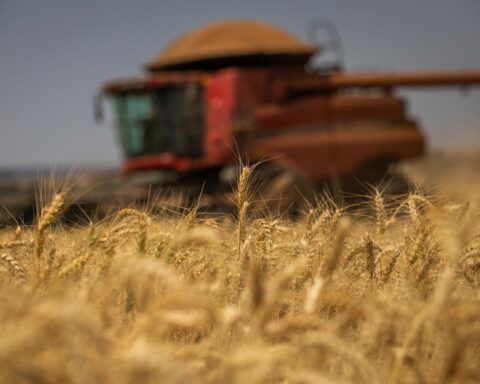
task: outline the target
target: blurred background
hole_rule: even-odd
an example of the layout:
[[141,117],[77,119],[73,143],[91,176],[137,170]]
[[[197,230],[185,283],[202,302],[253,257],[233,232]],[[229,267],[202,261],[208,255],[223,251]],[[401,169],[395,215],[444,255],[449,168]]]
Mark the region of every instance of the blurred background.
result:
[[[346,70],[445,70],[480,69],[480,2],[473,0],[410,0],[387,2],[378,0],[354,1],[205,1],[49,0],[0,0],[0,169],[75,166],[114,167],[119,165],[120,155],[111,117],[100,127],[93,120],[92,99],[104,80],[141,73],[141,66],[156,55],[170,42],[181,34],[211,21],[245,18],[269,22],[305,40],[305,25],[314,18],[327,18],[335,23],[340,33],[345,53]],[[459,149],[478,150],[480,146],[480,92],[477,88],[465,93],[454,90],[422,90],[402,93],[408,96],[412,114],[421,119],[431,149]]]

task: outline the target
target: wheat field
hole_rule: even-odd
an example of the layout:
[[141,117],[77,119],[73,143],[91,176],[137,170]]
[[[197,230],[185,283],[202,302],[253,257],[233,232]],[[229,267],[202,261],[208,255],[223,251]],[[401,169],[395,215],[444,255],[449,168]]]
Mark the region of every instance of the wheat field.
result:
[[445,185],[456,188],[423,189],[415,186],[408,195],[392,198],[383,194],[381,189],[370,188],[362,208],[351,210],[322,195],[296,222],[282,217],[259,217],[252,211],[250,168],[243,166],[236,192],[236,216],[206,217],[194,207],[180,214],[153,215],[147,207],[127,207],[105,220],[67,228],[58,221],[65,203],[65,192],[57,190],[44,204],[35,226],[6,227],[0,234],[0,383],[480,383],[480,193],[473,187],[461,191],[451,175]]

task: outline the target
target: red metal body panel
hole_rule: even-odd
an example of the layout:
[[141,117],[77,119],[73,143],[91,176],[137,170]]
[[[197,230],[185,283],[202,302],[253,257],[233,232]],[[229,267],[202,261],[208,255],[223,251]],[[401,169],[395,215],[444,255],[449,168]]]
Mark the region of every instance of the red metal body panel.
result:
[[234,144],[233,139],[233,125],[235,109],[238,104],[237,95],[238,73],[235,71],[222,71],[215,76],[212,76],[207,84],[205,94],[205,104],[206,108],[205,119],[205,137],[204,141],[205,147],[206,161],[211,164],[216,164],[220,165],[232,161]]
[[307,132],[291,133],[256,139],[253,144],[252,152],[261,158],[272,158],[276,161],[293,167],[301,171],[311,179],[318,181],[333,175],[345,175],[353,172],[365,163],[374,160],[386,160],[393,161],[422,155],[424,148],[424,141],[423,136],[413,124],[389,128],[381,127],[377,129],[349,129],[340,127],[329,129],[317,129]]
[[274,158],[278,161],[300,170],[313,180],[320,180],[328,176],[350,174],[368,161],[381,159],[394,161],[421,155],[424,149],[424,141],[423,136],[414,123],[406,119],[403,101],[388,94],[360,95],[338,94],[303,97],[286,103],[269,105],[258,108],[255,114],[257,134],[251,141],[251,154],[258,158]]
[[[125,160],[121,171],[125,174],[141,170],[160,169],[174,169],[178,171],[187,171],[193,169],[195,162],[191,159],[176,156],[170,153],[162,153],[164,154],[145,156],[140,156]],[[202,165],[197,163],[197,167]]]
[[374,96],[376,97],[363,96],[363,97],[338,94],[336,95],[325,95],[300,98],[288,103],[266,105],[258,108],[255,112],[255,118],[257,125],[265,129],[280,129],[288,127],[296,127],[312,123],[329,123],[359,121],[360,122],[364,120],[373,121],[381,121],[385,120],[392,121],[404,121],[404,106],[400,99],[388,95]]

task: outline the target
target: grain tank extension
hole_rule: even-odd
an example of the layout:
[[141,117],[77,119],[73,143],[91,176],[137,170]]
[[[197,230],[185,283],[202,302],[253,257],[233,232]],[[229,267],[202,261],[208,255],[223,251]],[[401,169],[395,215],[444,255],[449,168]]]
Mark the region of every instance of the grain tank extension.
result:
[[278,200],[272,191],[274,185],[280,185],[280,193],[290,205],[287,196],[292,189],[306,190],[327,182],[342,190],[350,188],[352,179],[374,183],[394,164],[402,160],[421,156],[425,151],[424,137],[418,123],[407,114],[404,101],[393,93],[397,87],[466,87],[480,84],[480,71],[458,72],[344,73],[339,65],[313,68],[309,62],[322,54],[322,47],[306,44],[270,25],[251,21],[230,21],[205,26],[182,36],[146,65],[144,77],[116,80],[105,83],[103,90],[113,102],[124,155],[123,172],[129,176],[150,170],[157,174],[160,185],[187,185],[190,191],[203,186],[206,192],[220,191],[228,184],[231,167],[238,163],[238,155],[251,163],[268,159],[258,170],[269,186],[263,192],[265,198]]

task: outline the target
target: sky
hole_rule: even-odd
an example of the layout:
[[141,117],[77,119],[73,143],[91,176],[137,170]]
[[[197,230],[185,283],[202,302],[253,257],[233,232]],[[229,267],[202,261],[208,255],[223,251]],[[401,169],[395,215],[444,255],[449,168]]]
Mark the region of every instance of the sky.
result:
[[[179,35],[209,22],[227,19],[251,19],[269,22],[304,40],[306,24],[313,19],[330,19],[336,24],[341,36],[348,70],[421,70],[480,69],[480,0],[404,0],[400,1],[376,0],[287,1],[281,0],[191,1],[129,0],[0,0],[0,168],[66,166],[116,166],[122,160],[111,118],[99,126],[93,120],[92,99],[104,80],[141,73],[141,66],[155,56]],[[428,138],[430,148],[480,149],[480,89],[472,89],[467,93],[453,89],[448,91],[428,90],[400,92],[408,98],[410,113],[421,121]]]

